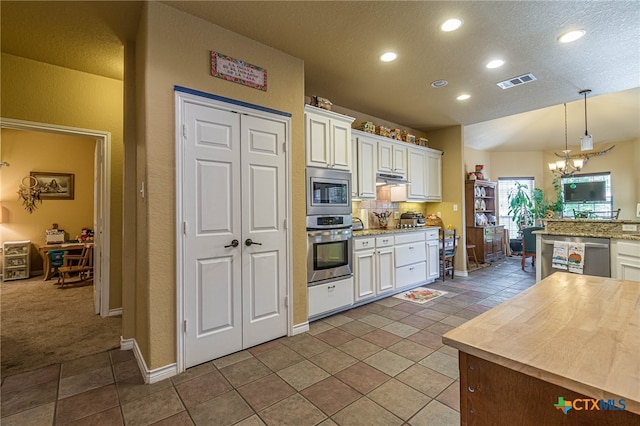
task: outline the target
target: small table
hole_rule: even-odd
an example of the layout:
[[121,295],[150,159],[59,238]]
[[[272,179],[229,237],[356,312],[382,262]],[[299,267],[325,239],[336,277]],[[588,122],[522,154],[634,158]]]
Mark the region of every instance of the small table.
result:
[[[50,244],[42,245],[38,247],[40,253],[42,254],[43,259],[44,281],[48,280],[52,278],[53,270],[52,270],[50,257],[48,254],[49,251],[55,250],[78,251],[83,249],[86,244],[94,244],[92,243],[63,243],[61,244]],[[92,256],[89,261],[92,266]]]

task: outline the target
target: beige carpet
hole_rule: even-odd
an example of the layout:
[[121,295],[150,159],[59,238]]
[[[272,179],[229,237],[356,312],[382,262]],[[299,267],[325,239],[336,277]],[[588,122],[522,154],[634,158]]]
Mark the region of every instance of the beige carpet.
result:
[[122,327],[121,317],[102,318],[94,313],[92,281],[71,284],[61,288],[55,284],[56,280],[43,281],[41,276],[25,280],[8,281],[0,283],[0,294],[1,374],[2,378],[11,375],[105,351],[119,347]]

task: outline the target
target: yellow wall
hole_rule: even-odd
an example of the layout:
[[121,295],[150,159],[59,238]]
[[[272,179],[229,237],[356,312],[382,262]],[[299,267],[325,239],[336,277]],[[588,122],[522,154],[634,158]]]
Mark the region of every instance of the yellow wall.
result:
[[[43,267],[42,258],[36,247],[45,243],[45,230],[51,228],[54,222],[67,232],[66,239],[73,239],[80,234],[83,227],[93,228],[93,211],[94,193],[93,184],[95,139],[66,136],[9,129],[1,129],[2,144],[1,161],[9,162],[10,166],[2,168],[2,182],[0,192],[2,206],[6,209],[2,225],[2,241],[28,240],[32,242],[30,266],[31,273],[42,271]],[[21,182],[32,171],[41,171],[74,174],[74,200],[43,200],[31,214],[24,208],[16,193]]]
[[111,132],[111,197],[110,274],[111,278],[109,304],[111,309],[120,308],[122,303],[121,269],[122,249],[122,174],[123,146],[122,142],[123,114],[123,85],[121,81],[51,65],[3,53],[1,64],[1,107],[2,117],[64,126]]
[[[136,337],[150,369],[164,366],[176,360],[176,277],[175,204],[175,129],[174,84],[291,113],[293,204],[292,232],[293,236],[293,323],[298,324],[307,322],[306,250],[304,176],[304,74],[303,61],[159,3],[151,2],[146,4],[138,46],[143,40],[145,54],[139,56],[138,73],[144,73],[144,98],[138,100],[140,110],[139,125],[144,128],[144,154],[147,194],[145,201],[138,199],[138,208],[147,211],[147,228],[146,243],[138,241],[145,248],[148,261],[148,277],[136,285],[145,287],[137,293],[148,298],[148,312],[140,312],[140,316],[149,315],[148,334],[141,332]],[[211,50],[218,51],[268,70],[268,91],[264,92],[210,76],[209,54]]]
[[492,161],[491,152],[487,151],[480,151],[468,147],[464,147],[464,160],[465,180],[470,172],[475,172],[475,165],[483,165],[484,167],[482,172],[485,180],[496,180],[498,179],[492,175]]
[[465,176],[463,152],[464,151],[462,126],[454,126],[440,130],[427,133],[430,147],[443,151],[442,162],[442,203],[427,203],[426,209],[429,214],[441,213],[441,217],[445,226],[451,226],[456,229],[460,239],[455,265],[455,270],[466,271],[466,257],[462,248],[465,246],[466,236],[465,226],[463,221],[464,215],[464,182]]

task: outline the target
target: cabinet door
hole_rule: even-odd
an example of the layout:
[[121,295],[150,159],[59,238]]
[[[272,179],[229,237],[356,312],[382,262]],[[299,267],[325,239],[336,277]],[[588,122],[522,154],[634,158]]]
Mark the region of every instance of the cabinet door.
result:
[[361,300],[375,296],[376,269],[375,266],[375,249],[368,250],[356,251],[354,254],[354,267],[355,289],[355,295],[356,301]]
[[331,137],[330,141],[331,163],[330,167],[332,168],[349,171],[351,163],[351,128],[349,123],[347,123],[335,120],[330,120]]
[[377,171],[385,173],[392,173],[394,168],[393,161],[393,147],[392,143],[379,141],[377,147],[378,154],[377,159]]
[[441,201],[442,197],[441,180],[441,169],[442,157],[440,152],[427,152],[426,158],[427,180],[426,196],[429,201]]
[[412,183],[407,186],[407,201],[422,201],[426,200],[426,163],[424,151],[408,149],[408,180]]
[[375,175],[376,173],[377,141],[366,138],[358,137],[357,150],[358,148],[358,186],[358,198],[376,199],[376,180]]
[[502,228],[496,228],[494,229],[493,238],[493,252],[494,256],[501,257],[502,257],[504,251],[503,247],[504,249],[503,242],[504,244],[503,232]]
[[427,280],[434,280],[438,278],[440,274],[439,271],[439,263],[440,259],[439,254],[439,240],[427,240],[426,244],[427,250]]
[[356,199],[360,199],[359,192],[359,187],[358,164],[358,154],[357,139],[354,135],[351,138],[352,159],[350,168],[352,181],[351,184],[352,194],[352,198]]
[[407,172],[407,148],[398,144],[393,144],[393,172],[401,175],[406,176]]
[[493,246],[493,234],[491,233],[486,233],[486,229],[485,231],[484,244],[484,260],[487,261],[493,261],[494,259]]
[[395,289],[394,251],[393,247],[385,247],[377,250],[377,295]]
[[314,167],[328,167],[331,165],[330,140],[330,121],[328,118],[309,113],[305,113],[305,120],[306,165]]

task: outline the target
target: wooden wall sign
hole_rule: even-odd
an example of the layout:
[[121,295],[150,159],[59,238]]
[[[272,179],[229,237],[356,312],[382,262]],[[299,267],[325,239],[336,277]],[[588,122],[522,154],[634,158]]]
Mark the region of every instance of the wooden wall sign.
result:
[[267,70],[259,67],[217,52],[211,51],[211,75],[220,78],[260,90],[267,91]]

